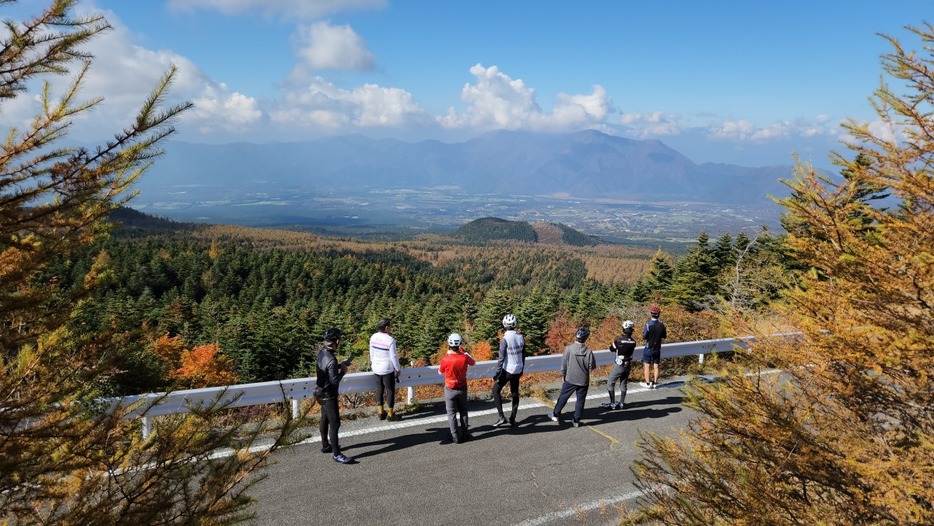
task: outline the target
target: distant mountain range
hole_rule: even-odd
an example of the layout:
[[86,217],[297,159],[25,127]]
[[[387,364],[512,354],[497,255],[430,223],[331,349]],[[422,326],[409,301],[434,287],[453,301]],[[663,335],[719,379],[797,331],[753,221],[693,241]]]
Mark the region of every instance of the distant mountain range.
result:
[[301,143],[235,143],[215,145],[174,142],[165,144],[166,153],[140,181],[140,190],[157,189],[164,193],[168,188],[194,185],[226,188],[299,188],[325,195],[344,189],[457,187],[462,191],[480,194],[565,195],[573,197],[666,202],[707,202],[725,204],[755,204],[765,201],[768,195],[787,195],[787,189],[778,179],[791,177],[791,166],[749,167],[711,163],[698,164],[657,140],[632,140],[589,130],[559,135],[498,130],[461,143],[448,144],[435,141],[408,143],[391,139],[371,139],[358,135],[330,137]]

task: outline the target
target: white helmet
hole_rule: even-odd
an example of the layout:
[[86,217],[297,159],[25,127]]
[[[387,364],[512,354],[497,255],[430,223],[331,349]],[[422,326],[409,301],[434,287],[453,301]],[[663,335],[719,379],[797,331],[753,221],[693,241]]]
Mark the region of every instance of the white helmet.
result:
[[451,333],[448,338],[448,345],[451,347],[459,347],[462,343],[462,338],[460,334],[456,333]]
[[631,320],[626,320],[622,322],[622,328],[624,331],[629,330],[633,330],[634,328],[634,322]]
[[507,329],[514,329],[517,324],[517,319],[515,315],[510,313],[510,314],[505,315],[502,321],[503,327]]

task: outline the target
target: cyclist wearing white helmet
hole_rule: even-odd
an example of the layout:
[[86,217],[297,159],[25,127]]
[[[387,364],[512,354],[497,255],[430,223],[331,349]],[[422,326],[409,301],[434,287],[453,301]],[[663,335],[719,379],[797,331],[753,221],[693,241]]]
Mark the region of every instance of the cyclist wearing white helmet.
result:
[[[626,320],[622,322],[623,334],[614,340],[609,349],[615,356],[615,364],[608,378],[607,387],[609,395],[609,402],[600,406],[609,409],[624,409],[628,385],[628,379],[631,369],[631,362],[636,343],[632,336],[634,329],[634,321]],[[615,386],[618,381],[620,385],[620,397],[618,402],[615,398]]]
[[[476,363],[473,357],[462,347],[463,341],[459,333],[452,333],[448,338],[449,349],[441,361],[439,367],[439,373],[445,376],[444,391],[445,405],[452,441],[458,443],[468,440],[470,436],[468,432],[467,391],[467,369]],[[457,417],[459,413],[459,422]]]
[[[523,335],[516,331],[517,319],[515,315],[510,313],[504,316],[502,323],[506,331],[500,340],[497,367],[493,380],[492,396],[499,415],[499,420],[493,425],[497,427],[505,425],[516,426],[516,420],[519,404],[519,381],[523,372],[525,360],[524,348],[525,344]],[[501,392],[507,383],[511,386],[511,415],[508,422],[504,414]]]

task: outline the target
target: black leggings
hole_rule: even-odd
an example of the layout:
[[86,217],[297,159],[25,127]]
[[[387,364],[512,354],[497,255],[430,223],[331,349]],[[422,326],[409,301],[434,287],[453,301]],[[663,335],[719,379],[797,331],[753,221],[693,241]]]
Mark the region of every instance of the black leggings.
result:
[[510,385],[512,406],[511,409],[511,419],[516,419],[519,403],[519,381],[522,375],[521,373],[513,375],[505,371],[501,371],[498,380],[494,382],[493,386],[492,395],[500,417],[505,418],[503,410],[503,404],[501,396],[501,392],[507,382]]
[[389,408],[392,409],[394,405],[395,397],[395,376],[394,372],[389,374],[383,375],[375,374],[377,383],[376,390],[376,398],[377,406],[383,406],[384,402],[384,391],[388,400],[385,400]]
[[340,418],[338,408],[338,402],[337,398],[329,398],[327,399],[319,400],[321,407],[321,414],[319,424],[319,430],[322,442],[322,447],[326,447],[330,444],[334,456],[341,454],[338,439],[338,432],[340,425]]

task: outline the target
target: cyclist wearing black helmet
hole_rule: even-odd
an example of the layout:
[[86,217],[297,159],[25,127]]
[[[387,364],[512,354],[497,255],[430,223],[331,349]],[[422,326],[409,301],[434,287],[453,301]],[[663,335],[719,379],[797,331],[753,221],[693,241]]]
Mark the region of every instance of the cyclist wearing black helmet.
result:
[[567,346],[564,351],[561,369],[563,380],[562,389],[553,411],[547,414],[552,421],[560,422],[560,414],[571,395],[576,393],[577,399],[573,416],[573,426],[578,428],[585,403],[590,381],[590,372],[596,368],[596,361],[592,352],[585,344],[590,334],[589,327],[580,327],[575,334],[575,342]]
[[[519,404],[519,381],[523,372],[525,360],[524,347],[524,336],[516,331],[517,321],[516,316],[510,313],[504,316],[502,323],[506,331],[500,340],[496,374],[492,377],[494,381],[492,392],[493,399],[499,415],[499,420],[493,425],[499,427],[508,424],[512,427],[516,427],[516,420]],[[504,415],[501,391],[508,382],[510,386],[511,394],[511,414],[508,422]]]
[[321,407],[319,430],[322,442],[321,453],[332,453],[335,461],[344,464],[354,463],[354,459],[341,454],[338,438],[338,432],[340,425],[340,418],[338,404],[338,393],[339,383],[347,372],[347,368],[350,363],[351,358],[339,363],[334,354],[340,344],[343,334],[341,330],[336,328],[326,329],[324,336],[325,344],[317,355],[316,374],[317,398]]

